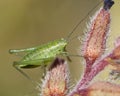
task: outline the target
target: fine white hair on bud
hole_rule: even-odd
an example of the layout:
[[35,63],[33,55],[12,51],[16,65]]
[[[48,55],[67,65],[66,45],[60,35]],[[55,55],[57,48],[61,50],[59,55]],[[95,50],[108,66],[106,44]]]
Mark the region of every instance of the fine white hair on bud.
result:
[[68,90],[69,80],[69,75],[67,62],[64,61],[64,59],[56,58],[52,64],[51,65],[47,73],[46,72],[45,80],[44,78],[43,83],[41,87],[41,95],[44,96],[66,96]]
[[102,55],[104,51],[103,49],[105,49],[106,41],[107,33],[109,32],[110,20],[110,15],[109,10],[105,10],[104,8],[101,8],[96,14],[93,18],[89,24],[88,31],[86,35],[85,41],[83,45],[83,50],[84,48],[83,54],[84,58],[85,56],[86,62],[89,62],[89,64],[93,64],[97,58],[98,58]]

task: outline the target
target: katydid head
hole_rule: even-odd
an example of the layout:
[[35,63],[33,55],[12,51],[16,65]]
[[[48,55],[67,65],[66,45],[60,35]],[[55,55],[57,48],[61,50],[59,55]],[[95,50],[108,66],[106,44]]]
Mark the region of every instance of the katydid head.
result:
[[59,46],[59,49],[64,49],[67,45],[68,43],[66,39],[62,38],[56,41],[57,44],[55,45]]
[[61,38],[59,42],[60,45],[61,43],[61,46],[66,46],[67,44],[67,40],[66,40],[63,38]]

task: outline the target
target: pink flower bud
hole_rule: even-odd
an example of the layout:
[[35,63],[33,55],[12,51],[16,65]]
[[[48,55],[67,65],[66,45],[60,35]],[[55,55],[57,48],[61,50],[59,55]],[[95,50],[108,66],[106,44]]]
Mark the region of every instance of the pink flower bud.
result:
[[42,90],[42,96],[66,96],[66,95],[68,88],[69,76],[68,72],[68,68],[67,63],[62,59],[58,58],[57,57],[51,66],[50,66],[49,70],[46,75],[45,77],[45,81],[43,81]]
[[86,61],[91,63],[92,64],[94,63],[97,58],[98,58],[103,54],[105,47],[107,34],[109,30],[110,20],[110,15],[109,10],[104,10],[106,9],[101,8],[97,13],[95,17],[94,16],[93,20],[91,20],[90,26],[88,30],[88,32],[86,38],[86,42],[84,44],[84,49],[83,56],[85,57]]

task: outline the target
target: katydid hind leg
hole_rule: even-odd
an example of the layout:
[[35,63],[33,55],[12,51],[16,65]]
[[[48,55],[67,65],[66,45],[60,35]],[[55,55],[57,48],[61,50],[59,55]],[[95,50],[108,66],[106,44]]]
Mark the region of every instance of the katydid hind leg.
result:
[[24,73],[16,62],[14,64],[13,62],[13,67],[17,70],[29,80],[33,82],[34,82],[34,80],[28,76],[25,72]]
[[35,81],[30,77],[23,71],[21,69],[17,63],[13,63],[13,67],[23,75],[29,80],[30,80],[35,87],[37,86],[35,85],[39,85],[39,82]]
[[23,52],[30,52],[35,50],[39,47],[32,47],[30,48],[18,49],[10,49],[9,52],[10,54]]
[[21,70],[21,68],[28,68],[26,69],[31,68],[39,67],[40,66],[43,70],[43,79],[46,73],[47,68],[46,70],[47,67],[46,67],[48,63],[52,62],[54,60],[53,56],[52,58],[46,58],[34,60],[25,61],[15,62],[14,65],[15,63],[14,67],[21,73],[26,77],[29,79],[31,79],[26,73]]
[[[22,67],[25,68],[33,68],[41,66],[45,66],[50,62],[54,60],[54,57],[50,57],[52,58],[44,58],[32,60],[22,61],[21,61],[17,63],[21,64]],[[22,65],[23,65],[24,66],[22,66]]]

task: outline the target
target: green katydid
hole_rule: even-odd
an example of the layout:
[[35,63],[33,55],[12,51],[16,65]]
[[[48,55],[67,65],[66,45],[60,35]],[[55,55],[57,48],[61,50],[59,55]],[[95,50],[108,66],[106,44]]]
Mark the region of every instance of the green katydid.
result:
[[[9,53],[13,54],[12,53],[26,52],[27,54],[24,56],[23,57],[20,61],[15,61],[13,64],[14,67],[25,76],[30,79],[29,76],[22,71],[21,68],[34,68],[40,66],[44,66],[48,64],[50,62],[54,60],[57,55],[66,55],[69,59],[68,55],[69,57],[69,53],[65,50],[67,49],[65,49],[70,39],[69,39],[73,33],[75,31],[82,21],[86,19],[86,18],[91,12],[92,11],[101,3],[99,2],[95,7],[91,9],[89,13],[81,20],[78,23],[74,28],[72,31],[73,32],[70,32],[67,38],[67,39],[62,38],[62,39],[52,41],[42,45],[35,47],[22,49],[18,49],[14,50],[14,49],[9,50]],[[80,55],[75,55],[78,56]]]
[[20,61],[17,62],[16,60],[13,64],[13,65],[15,68],[25,76],[30,79],[29,76],[28,76],[19,68],[34,68],[40,66],[46,66],[46,64],[47,64],[52,61],[53,61],[56,56],[56,55],[61,54],[66,54],[65,47],[67,44],[67,42],[63,39],[58,40],[52,41],[50,42],[36,47],[23,49],[13,50],[9,50],[10,53],[26,52],[28,53],[24,56],[23,57]]

